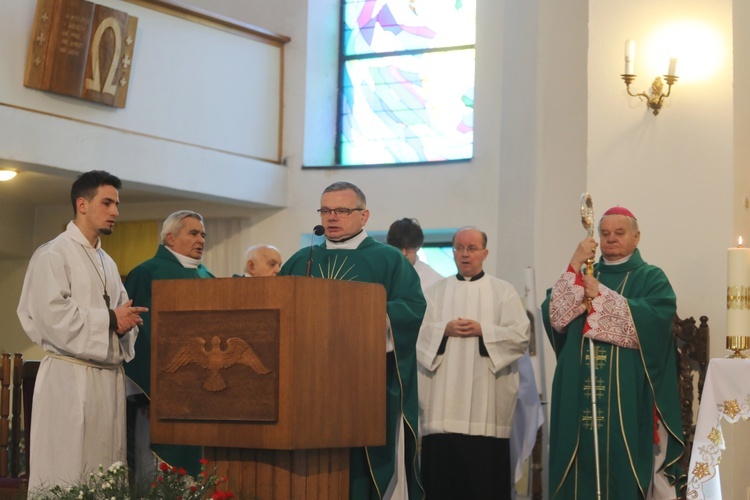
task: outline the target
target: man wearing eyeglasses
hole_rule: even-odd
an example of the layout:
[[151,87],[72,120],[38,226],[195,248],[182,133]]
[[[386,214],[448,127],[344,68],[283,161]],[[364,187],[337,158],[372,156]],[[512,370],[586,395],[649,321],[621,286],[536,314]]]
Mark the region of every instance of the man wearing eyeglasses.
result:
[[519,371],[517,361],[526,351],[529,340],[529,323],[526,312],[517,293],[511,284],[483,273],[483,264],[488,254],[486,234],[475,227],[463,227],[453,237],[453,251],[458,274],[441,280],[426,292],[427,308],[417,343],[418,376],[422,441],[421,461],[423,482],[428,499],[483,498],[511,498],[510,437],[519,384]]
[[[368,235],[364,229],[369,217],[364,193],[355,185],[348,182],[337,182],[324,189],[319,212],[325,232],[325,242],[313,248],[312,276],[382,284],[386,291],[386,307],[390,328],[386,335],[386,445],[352,449],[350,457],[350,499],[380,498],[424,498],[424,492],[419,481],[416,454],[418,406],[415,344],[426,305],[421,291],[419,278],[413,267],[396,248],[378,242]],[[302,275],[306,274],[309,250],[305,248],[296,253],[283,265],[279,275]]]

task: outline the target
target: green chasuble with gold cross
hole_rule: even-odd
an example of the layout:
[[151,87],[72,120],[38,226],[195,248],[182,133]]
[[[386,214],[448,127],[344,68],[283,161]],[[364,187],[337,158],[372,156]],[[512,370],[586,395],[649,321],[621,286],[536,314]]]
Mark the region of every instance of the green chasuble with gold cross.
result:
[[[311,276],[320,278],[337,279],[383,284],[386,291],[386,308],[393,334],[395,363],[387,363],[386,398],[386,445],[378,447],[355,448],[351,450],[350,467],[350,498],[357,500],[382,497],[395,471],[395,439],[396,427],[400,416],[404,422],[405,460],[409,493],[409,498],[424,498],[424,493],[420,484],[417,459],[418,399],[417,393],[416,342],[426,305],[421,289],[419,277],[413,267],[397,248],[380,243],[368,236],[354,249],[327,249],[324,243],[313,247],[312,255],[313,263]],[[310,249],[304,248],[293,255],[282,267],[279,275],[305,276]]]
[[[666,478],[678,488],[684,487],[686,478],[677,463],[685,448],[681,421],[675,347],[671,326],[676,310],[676,298],[668,279],[660,268],[644,263],[637,248],[626,263],[606,266],[601,259],[595,267],[594,274],[602,284],[626,298],[640,349],[627,348],[595,340],[597,417],[601,487],[602,499],[644,499],[651,483],[655,451],[655,409],[667,429],[667,452],[664,464]],[[542,306],[543,317],[546,330],[557,357],[551,401],[549,485],[550,499],[596,499],[596,488],[589,355],[589,341],[582,335],[587,313],[582,314],[569,323],[565,333],[553,331],[550,321],[550,290]]]

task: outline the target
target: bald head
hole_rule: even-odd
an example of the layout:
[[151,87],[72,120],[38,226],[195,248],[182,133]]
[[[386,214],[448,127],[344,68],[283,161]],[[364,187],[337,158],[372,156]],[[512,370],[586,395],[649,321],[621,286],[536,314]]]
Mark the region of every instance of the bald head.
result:
[[486,233],[472,226],[461,227],[454,235],[453,240],[453,247],[454,259],[458,272],[465,278],[471,278],[482,272],[483,268],[483,263],[487,257],[488,251],[486,247],[487,243],[487,237]]
[[249,276],[253,277],[276,276],[279,272],[282,260],[281,255],[277,248],[273,246],[261,244],[252,246],[247,249],[245,259],[246,263],[245,268],[245,273]]

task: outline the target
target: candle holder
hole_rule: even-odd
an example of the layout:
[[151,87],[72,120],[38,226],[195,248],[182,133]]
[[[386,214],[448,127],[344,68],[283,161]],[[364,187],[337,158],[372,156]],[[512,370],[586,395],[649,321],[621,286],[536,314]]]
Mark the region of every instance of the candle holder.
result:
[[664,75],[664,79],[668,86],[667,92],[663,94],[663,84],[662,77],[657,76],[654,80],[651,86],[651,96],[645,92],[637,93],[632,93],[630,89],[630,85],[635,79],[637,75],[631,74],[622,74],[621,76],[625,83],[628,95],[642,99],[645,99],[648,108],[652,109],[654,116],[658,115],[665,99],[670,97],[672,85],[676,83],[678,77],[674,75]]
[[742,351],[750,349],[750,337],[746,336],[727,336],[726,341],[726,348],[734,352],[726,356],[726,358],[739,359],[747,359],[746,355],[742,354]]

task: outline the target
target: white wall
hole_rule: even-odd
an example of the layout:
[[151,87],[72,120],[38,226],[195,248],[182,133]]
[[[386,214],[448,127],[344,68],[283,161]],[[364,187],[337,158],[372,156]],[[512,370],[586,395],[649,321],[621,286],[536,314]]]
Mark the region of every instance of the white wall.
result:
[[11,258],[26,255],[31,247],[32,237],[32,232],[29,228],[33,228],[34,220],[34,214],[32,209],[28,206],[12,204],[5,202],[2,198],[2,192],[0,192],[0,211],[3,215],[0,227],[3,235],[0,239],[0,259],[6,257]]
[[279,128],[282,46],[260,42],[224,29],[218,29],[165,14],[156,10],[114,0],[102,0],[97,3],[116,7],[139,19],[126,109],[112,108],[73,98],[23,87],[26,59],[36,4],[35,0],[14,0],[0,5],[0,158],[23,163],[39,172],[53,170],[76,173],[104,167],[124,180],[158,188],[166,192],[188,194],[197,198],[243,203],[247,206],[282,206],[286,200],[286,168],[279,164]]
[[[308,9],[309,19],[298,22],[287,17],[268,18],[268,5],[233,0],[221,3],[222,13],[257,24],[261,18],[270,23],[267,28],[288,34],[293,39],[286,47],[286,96],[303,95],[306,89],[314,96],[296,107],[285,105],[284,123],[289,124],[284,136],[285,156],[290,171],[288,208],[271,214],[253,225],[250,236],[254,241],[275,243],[287,256],[298,248],[300,232],[309,232],[319,220],[315,212],[322,189],[336,180],[350,180],[365,190],[372,215],[368,224],[369,230],[386,230],[395,219],[415,216],[425,228],[454,228],[469,224],[478,226],[488,231],[491,254],[487,267],[489,272],[495,273],[500,262],[508,262],[504,246],[516,235],[498,235],[500,203],[501,138],[503,102],[514,103],[517,96],[503,95],[504,73],[514,67],[504,67],[504,54],[510,50],[525,50],[523,44],[505,46],[498,26],[503,26],[507,10],[513,3],[480,0],[478,4],[481,12],[477,33],[483,47],[477,51],[477,98],[483,97],[485,104],[476,110],[475,129],[482,131],[475,138],[475,157],[471,162],[448,165],[396,168],[301,170],[302,165],[330,164],[333,141],[332,127],[335,110],[335,86],[323,86],[309,79],[310,74],[320,75],[329,82],[335,83],[336,48],[331,43],[337,36],[338,3],[330,0],[315,2],[316,7]],[[516,136],[514,143],[518,151],[533,151],[535,140],[533,133]],[[527,155],[526,164],[508,165],[509,172],[515,169],[527,176],[534,174],[529,165],[534,155]],[[299,4],[292,0],[281,0],[273,4],[281,12],[289,12]],[[534,60],[517,56],[514,62],[533,75]],[[514,268],[513,282],[523,291],[523,264]],[[193,0],[192,4],[204,8],[216,8],[210,0]],[[507,184],[520,191],[520,187],[511,175]],[[533,100],[533,86],[531,91],[525,90],[527,99]],[[518,211],[518,204],[502,209]],[[529,24],[533,30],[533,5]],[[296,124],[307,124],[307,128],[299,128]]]
[[[724,356],[723,334],[726,322],[726,248],[734,242],[733,199],[734,191],[733,122],[732,11],[732,0],[713,1],[709,8],[705,2],[691,1],[621,3],[612,1],[590,2],[588,167],[587,184],[600,211],[617,204],[629,207],[639,219],[642,234],[640,247],[645,260],[663,268],[672,283],[678,297],[678,315],[686,316],[708,315],[713,332],[712,355]],[[649,87],[653,78],[666,70],[668,62],[666,58],[655,68],[649,66],[649,39],[666,24],[675,21],[699,21],[722,35],[724,53],[712,55],[723,64],[708,79],[680,78],[659,116],[654,116],[640,100],[626,95],[624,82],[617,76],[623,71],[623,46],[626,39],[636,39],[636,73],[640,74],[632,86],[637,93]],[[644,17],[641,10],[647,7],[650,15]],[[673,14],[679,7],[679,17]]]
[[746,91],[750,86],[750,31],[745,28],[750,17],[750,3],[736,0],[733,4],[733,49],[734,83],[733,87],[734,109],[734,164],[735,186],[733,197],[733,218],[735,235],[742,235],[746,241],[750,241],[750,174],[750,141],[746,140],[750,126],[750,93]]

